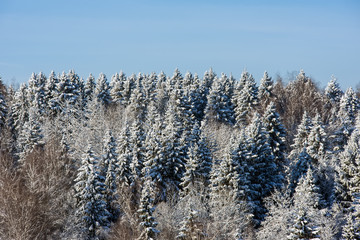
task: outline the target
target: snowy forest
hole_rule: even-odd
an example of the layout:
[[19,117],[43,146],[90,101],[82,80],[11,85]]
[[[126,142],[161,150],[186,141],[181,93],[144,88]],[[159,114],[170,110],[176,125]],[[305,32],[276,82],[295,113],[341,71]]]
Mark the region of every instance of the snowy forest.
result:
[[114,74],[109,80],[103,73],[96,78],[90,74],[85,81],[73,69],[67,73],[32,74],[28,82],[15,89],[0,82],[0,239],[94,239],[125,240],[176,239],[183,240],[206,239],[285,239],[360,239],[360,88],[350,88],[343,90],[334,77],[330,78],[326,88],[322,89],[302,70],[286,83],[278,76],[275,80],[265,72],[258,84],[252,75],[244,70],[239,79],[223,73],[217,75],[211,68],[202,76],[188,72],[183,74],[177,68],[171,76],[160,73],[126,75],[122,72]]

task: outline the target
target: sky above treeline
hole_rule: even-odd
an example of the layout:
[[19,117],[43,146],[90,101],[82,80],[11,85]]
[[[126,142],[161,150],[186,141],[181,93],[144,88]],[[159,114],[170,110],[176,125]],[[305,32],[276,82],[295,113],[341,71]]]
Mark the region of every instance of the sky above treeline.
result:
[[274,78],[279,74],[285,81],[301,69],[323,88],[334,74],[342,88],[355,87],[360,84],[360,1],[353,0],[323,1],[298,0],[290,1],[254,1],[176,0],[172,1],[158,0],[127,1],[57,0],[0,0],[0,75],[5,83],[10,84],[27,82],[32,72],[44,72],[47,76],[53,69],[57,74],[72,69],[85,79],[91,73],[97,77],[101,72],[106,74],[109,80],[114,73],[122,71],[129,75],[140,72],[147,73],[163,71],[170,76],[177,67],[184,75],[187,71],[201,75],[211,67],[218,75],[222,72],[240,79],[241,72],[245,69],[259,82],[265,70]]

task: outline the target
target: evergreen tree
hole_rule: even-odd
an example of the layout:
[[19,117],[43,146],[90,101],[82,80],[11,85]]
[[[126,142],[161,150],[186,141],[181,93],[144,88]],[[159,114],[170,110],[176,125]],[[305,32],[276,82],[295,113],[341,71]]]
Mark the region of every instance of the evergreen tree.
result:
[[153,215],[155,208],[153,204],[154,199],[153,198],[153,190],[152,181],[150,177],[146,177],[143,188],[141,194],[141,196],[140,203],[138,211],[140,222],[141,235],[140,235],[139,239],[150,240],[154,240],[159,232],[156,228],[158,224],[155,219]]
[[353,194],[360,192],[360,146],[360,134],[357,128],[352,134],[344,150],[340,155],[340,161],[339,166],[337,170],[336,185],[336,191],[337,199],[342,202],[345,207],[349,207],[350,204],[353,200]]
[[141,178],[142,174],[141,174],[144,162],[144,157],[146,149],[144,144],[145,142],[146,135],[142,125],[143,125],[143,121],[139,118],[136,118],[134,122],[132,124],[130,130],[131,133],[130,142],[132,150],[131,153],[132,158],[130,163],[130,167],[132,174],[133,179],[135,180]]
[[119,184],[124,185],[130,185],[133,181],[132,174],[130,166],[132,159],[132,148],[130,140],[131,139],[131,135],[130,128],[128,122],[126,122],[126,124],[124,128],[123,128],[119,139],[118,148],[119,169],[119,173],[117,177],[118,179]]
[[286,159],[286,146],[285,142],[286,132],[285,128],[281,122],[279,114],[276,111],[276,106],[272,101],[268,106],[264,114],[263,118],[263,122],[265,130],[269,133],[269,139],[268,143],[270,147],[275,158],[274,160],[277,165],[278,170],[280,171],[279,173],[283,172]]
[[[6,103],[5,100],[5,99],[2,93],[0,93],[0,132],[1,134],[2,130],[5,126],[8,112],[8,108]],[[2,81],[1,80],[1,76],[0,79],[0,85]]]
[[92,74],[90,74],[85,84],[84,95],[84,100],[85,98],[87,103],[92,101],[95,93],[95,88],[96,86],[95,79]]
[[97,100],[100,103],[105,106],[107,106],[111,103],[110,88],[106,78],[105,74],[101,73],[99,76],[98,80],[97,80],[94,92]]
[[313,160],[315,163],[319,164],[325,157],[328,151],[327,136],[319,114],[318,113],[313,121],[312,120],[313,125],[311,129],[307,138],[307,144],[306,148],[307,152]]
[[248,122],[252,115],[250,114],[254,109],[258,102],[258,89],[255,82],[254,78],[246,72],[247,73],[243,73],[241,81],[245,81],[244,82],[240,82],[238,88],[242,87],[241,90],[235,92],[234,96],[232,100],[232,101],[234,105],[235,117],[237,124],[242,125],[240,124],[247,125]]
[[143,121],[144,119],[145,111],[147,104],[144,91],[142,82],[143,78],[143,77],[140,73],[136,79],[135,87],[131,93],[131,95],[129,101],[129,106],[132,114],[133,113],[135,117],[136,118],[142,118]]
[[307,173],[308,169],[308,168],[312,167],[312,163],[313,161],[309,154],[307,153],[306,148],[303,148],[303,151],[301,151],[297,158],[296,162],[293,161],[293,165],[291,167],[290,165],[289,187],[291,195],[292,195],[295,190],[296,186],[298,185],[299,179]]
[[297,186],[295,190],[294,197],[294,201],[295,207],[299,209],[302,208],[307,209],[308,213],[310,212],[310,209],[319,209],[323,206],[323,202],[319,187],[316,185],[317,180],[311,167],[309,167],[306,174],[301,177]]
[[273,92],[272,94],[274,84],[272,78],[268,76],[268,74],[265,70],[263,77],[260,82],[258,96],[260,100],[265,102],[268,103],[270,98],[273,96]]
[[342,239],[347,240],[360,240],[360,197],[359,193],[358,193],[354,195],[354,200],[351,205],[350,212],[347,216],[346,219],[346,223],[343,227],[342,232]]
[[87,239],[96,239],[100,235],[102,230],[107,230],[109,227],[109,223],[110,213],[108,212],[104,196],[106,191],[106,187],[104,183],[104,179],[99,170],[97,165],[99,160],[95,156],[90,146],[87,151],[83,156],[81,161],[81,165],[78,171],[77,177],[75,180],[75,192],[76,190],[75,198],[77,199],[76,208],[76,213],[77,221]]
[[301,151],[302,151],[304,147],[307,148],[308,146],[308,138],[310,133],[313,126],[312,120],[307,113],[308,112],[304,112],[301,122],[298,126],[297,129],[297,135],[296,133],[294,140],[294,144],[290,147],[292,147],[292,149],[289,155],[290,159],[296,159],[296,158]]
[[108,210],[111,215],[110,220],[113,222],[115,222],[119,216],[119,207],[116,202],[116,198],[117,184],[116,178],[119,174],[118,156],[117,151],[117,145],[110,129],[105,136],[104,141],[104,153],[102,159],[103,167],[102,172],[103,170],[103,176],[105,176],[106,194],[105,198]]
[[42,126],[39,121],[34,109],[32,109],[29,113],[29,120],[24,124],[20,133],[19,132],[18,141],[18,153],[21,161],[24,160],[24,157],[35,149],[38,148],[42,148],[44,145],[43,137],[44,138],[42,131]]
[[318,231],[316,227],[312,226],[312,224],[308,216],[307,217],[307,212],[303,210],[299,210],[299,211],[296,215],[296,219],[291,229],[290,228],[291,233],[289,237],[288,238],[289,240],[308,239],[319,239]]
[[251,123],[246,130],[246,133],[248,140],[246,144],[247,161],[248,167],[247,174],[249,174],[249,187],[247,195],[252,207],[255,221],[262,220],[266,211],[262,203],[263,198],[269,195],[276,187],[280,187],[282,181],[282,177],[279,173],[279,171],[275,162],[275,158],[269,144],[269,134],[265,129],[259,116],[255,115]]
[[29,117],[28,110],[29,112],[29,103],[27,89],[27,85],[25,84],[21,84],[19,89],[15,92],[13,103],[10,108],[9,119],[9,124],[13,133],[18,134],[22,128],[24,124],[28,121]]
[[121,74],[116,73],[116,74],[112,76],[110,83],[110,93],[112,101],[112,102],[117,103],[121,103],[123,99],[122,92],[123,94],[124,89],[124,85],[126,78],[125,74],[122,72],[119,73]]
[[220,79],[216,78],[214,79],[213,84],[208,96],[208,105],[206,110],[207,114],[210,118],[220,122],[234,124],[234,118],[233,105],[231,101],[232,95],[228,95],[233,93],[233,87],[228,77],[223,73],[222,74]]
[[52,71],[49,76],[49,77],[46,82],[45,87],[46,95],[47,111],[50,111],[46,114],[48,115],[52,117],[58,116],[56,115],[61,112],[60,100],[59,98],[60,94],[58,90],[59,79],[56,76],[54,71]]
[[340,87],[338,83],[336,78],[333,76],[332,76],[330,81],[325,89],[325,94],[328,99],[333,103],[337,103],[341,101],[340,100],[343,94],[343,92]]

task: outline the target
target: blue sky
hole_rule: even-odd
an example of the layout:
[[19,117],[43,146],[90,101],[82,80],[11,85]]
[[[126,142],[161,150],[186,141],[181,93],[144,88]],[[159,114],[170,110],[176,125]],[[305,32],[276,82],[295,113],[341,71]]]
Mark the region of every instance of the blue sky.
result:
[[23,82],[28,80],[32,72],[44,72],[47,76],[52,69],[57,73],[73,69],[82,77],[86,78],[91,72],[97,77],[101,71],[110,79],[113,74],[122,70],[128,75],[140,72],[146,73],[163,71],[170,76],[177,67],[184,75],[187,70],[202,75],[211,66],[217,74],[224,72],[239,78],[242,71],[246,68],[259,81],[266,69],[273,78],[279,73],[286,81],[289,73],[302,69],[322,87],[326,86],[332,75],[336,77],[342,88],[356,87],[360,82],[360,1],[353,0],[323,1],[294,0],[290,1],[243,1],[187,0],[119,1],[111,0],[103,1],[81,0],[0,0],[0,75],[7,84]]

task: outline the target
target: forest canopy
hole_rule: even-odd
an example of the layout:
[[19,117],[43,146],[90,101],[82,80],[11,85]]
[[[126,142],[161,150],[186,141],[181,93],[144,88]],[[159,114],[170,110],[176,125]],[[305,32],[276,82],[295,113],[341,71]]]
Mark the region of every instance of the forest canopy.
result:
[[109,81],[103,73],[97,78],[90,74],[85,81],[72,70],[67,73],[32,74],[28,82],[15,89],[0,83],[0,239],[360,239],[360,91],[350,88],[343,91],[333,76],[324,90],[320,89],[302,69],[295,78],[285,85],[280,78],[275,80],[265,72],[258,85],[251,73],[244,71],[238,80],[223,73],[218,75],[211,69],[202,76],[188,72],[183,74],[177,68],[171,77],[162,72],[127,76],[122,72],[114,74]]

